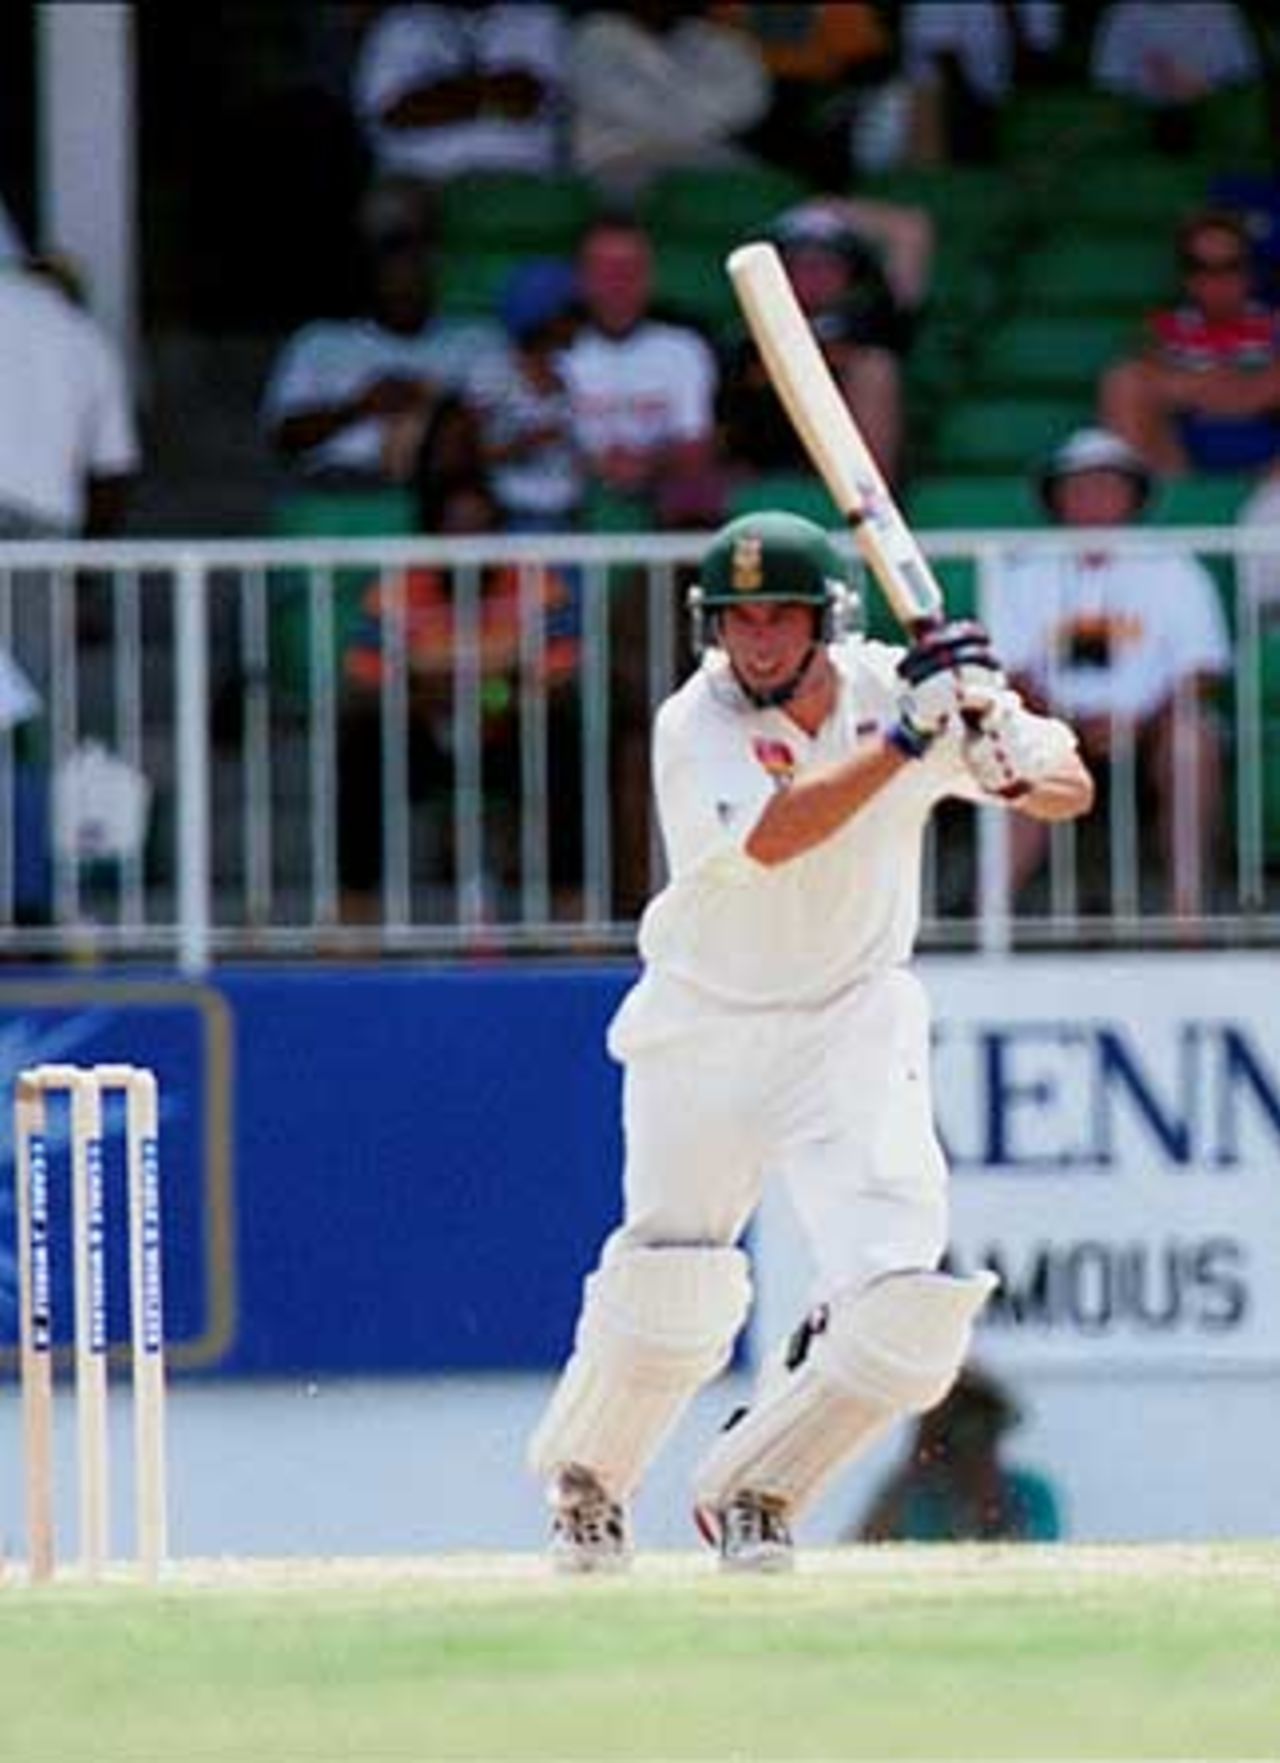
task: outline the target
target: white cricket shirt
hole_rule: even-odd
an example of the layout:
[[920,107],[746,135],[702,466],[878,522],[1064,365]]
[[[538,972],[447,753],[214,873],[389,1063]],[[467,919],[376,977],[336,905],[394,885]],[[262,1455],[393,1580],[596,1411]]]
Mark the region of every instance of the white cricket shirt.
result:
[[[819,1005],[872,974],[909,959],[918,926],[922,838],[929,812],[946,795],[985,799],[962,759],[959,738],[940,738],[922,760],[907,765],[836,833],[800,857],[775,866],[761,865],[743,847],[774,791],[805,771],[846,759],[862,745],[878,742],[896,718],[901,685],[894,672],[901,649],[854,638],[829,649],[839,677],[836,708],[815,736],[806,735],[781,709],[755,709],[737,687],[724,656],[716,652],[659,710],[654,733],[654,781],[671,880],[642,916],[638,945],[650,974],[679,981],[721,1004],[755,1007]],[[658,984],[630,1012],[661,1016],[663,988]]]

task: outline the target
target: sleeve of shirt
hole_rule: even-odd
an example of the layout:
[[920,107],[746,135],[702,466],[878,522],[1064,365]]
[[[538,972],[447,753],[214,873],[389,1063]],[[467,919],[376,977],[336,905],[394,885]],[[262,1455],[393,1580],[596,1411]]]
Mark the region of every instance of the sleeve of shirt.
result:
[[568,51],[568,35],[564,19],[557,7],[525,1],[524,5],[496,5],[491,8],[481,56],[487,67],[498,69],[521,67],[539,75],[550,88],[558,87],[565,79]]
[[1214,579],[1201,564],[1189,557],[1170,560],[1165,635],[1169,648],[1172,669],[1177,677],[1198,673],[1219,674],[1230,672],[1232,664],[1231,644],[1221,600]]
[[365,123],[376,124],[385,109],[415,87],[462,71],[467,59],[456,27],[447,16],[449,8],[432,5],[391,6],[371,27],[357,59],[353,82],[356,109]]
[[670,704],[660,711],[655,725],[653,763],[659,816],[672,877],[686,877],[697,871],[714,871],[722,880],[753,872],[755,867],[743,848],[775,788],[763,766],[753,757],[748,732],[683,714]]
[[92,340],[92,381],[94,389],[91,423],[87,438],[85,463],[92,474],[99,477],[126,475],[136,471],[140,462],[140,448],[131,400],[122,361],[105,338],[95,336]]
[[714,405],[717,386],[717,368],[712,350],[695,332],[674,330],[672,334],[679,351],[674,348],[671,366],[673,399],[672,408],[673,438],[680,441],[700,440],[710,435],[714,425]]
[[332,402],[338,392],[321,366],[323,333],[318,325],[307,325],[286,342],[270,374],[262,402],[262,422],[270,430],[285,418]]

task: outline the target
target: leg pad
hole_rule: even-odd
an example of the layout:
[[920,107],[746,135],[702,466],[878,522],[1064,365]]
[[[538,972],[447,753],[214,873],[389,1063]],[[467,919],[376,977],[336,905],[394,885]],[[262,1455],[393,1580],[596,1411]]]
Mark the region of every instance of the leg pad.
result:
[[615,1501],[629,1496],[696,1390],[723,1368],[750,1303],[751,1285],[746,1257],[735,1247],[680,1247],[629,1248],[608,1256],[587,1282],[574,1351],[528,1449],[533,1472],[548,1479],[570,1464],[591,1470]]
[[697,1506],[719,1511],[743,1490],[781,1500],[793,1516],[814,1500],[835,1472],[866,1450],[899,1416],[933,1407],[949,1390],[969,1349],[973,1319],[997,1282],[989,1273],[962,1280],[929,1271],[888,1275],[855,1292],[840,1295],[810,1322],[803,1354],[791,1353],[767,1370],[755,1403],[720,1435],[694,1477]]

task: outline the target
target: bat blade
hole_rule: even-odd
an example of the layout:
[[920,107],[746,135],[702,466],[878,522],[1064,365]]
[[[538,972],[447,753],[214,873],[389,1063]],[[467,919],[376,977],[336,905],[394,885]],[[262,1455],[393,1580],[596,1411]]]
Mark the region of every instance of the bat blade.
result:
[[726,267],[740,306],[773,385],[795,429],[843,517],[850,523],[861,554],[898,619],[909,632],[917,633],[939,623],[944,615],[942,594],[936,578],[889,491],[882,474],[827,366],[774,246],[755,241],[731,252]]

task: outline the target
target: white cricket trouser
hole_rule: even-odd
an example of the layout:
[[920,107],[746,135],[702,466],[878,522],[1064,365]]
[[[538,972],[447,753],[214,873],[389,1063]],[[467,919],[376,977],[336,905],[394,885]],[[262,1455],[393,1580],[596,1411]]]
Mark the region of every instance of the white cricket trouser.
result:
[[946,1169],[932,1119],[928,1003],[920,982],[905,969],[892,969],[823,1007],[785,1011],[728,1010],[680,991],[678,1028],[664,1036],[651,1016],[644,1034],[617,1033],[613,1051],[624,1060],[625,1219],[604,1250],[622,1246],[737,1242],[759,1201],[766,1178],[785,1180],[816,1265],[815,1302],[889,1272],[936,1267],[947,1242]]

